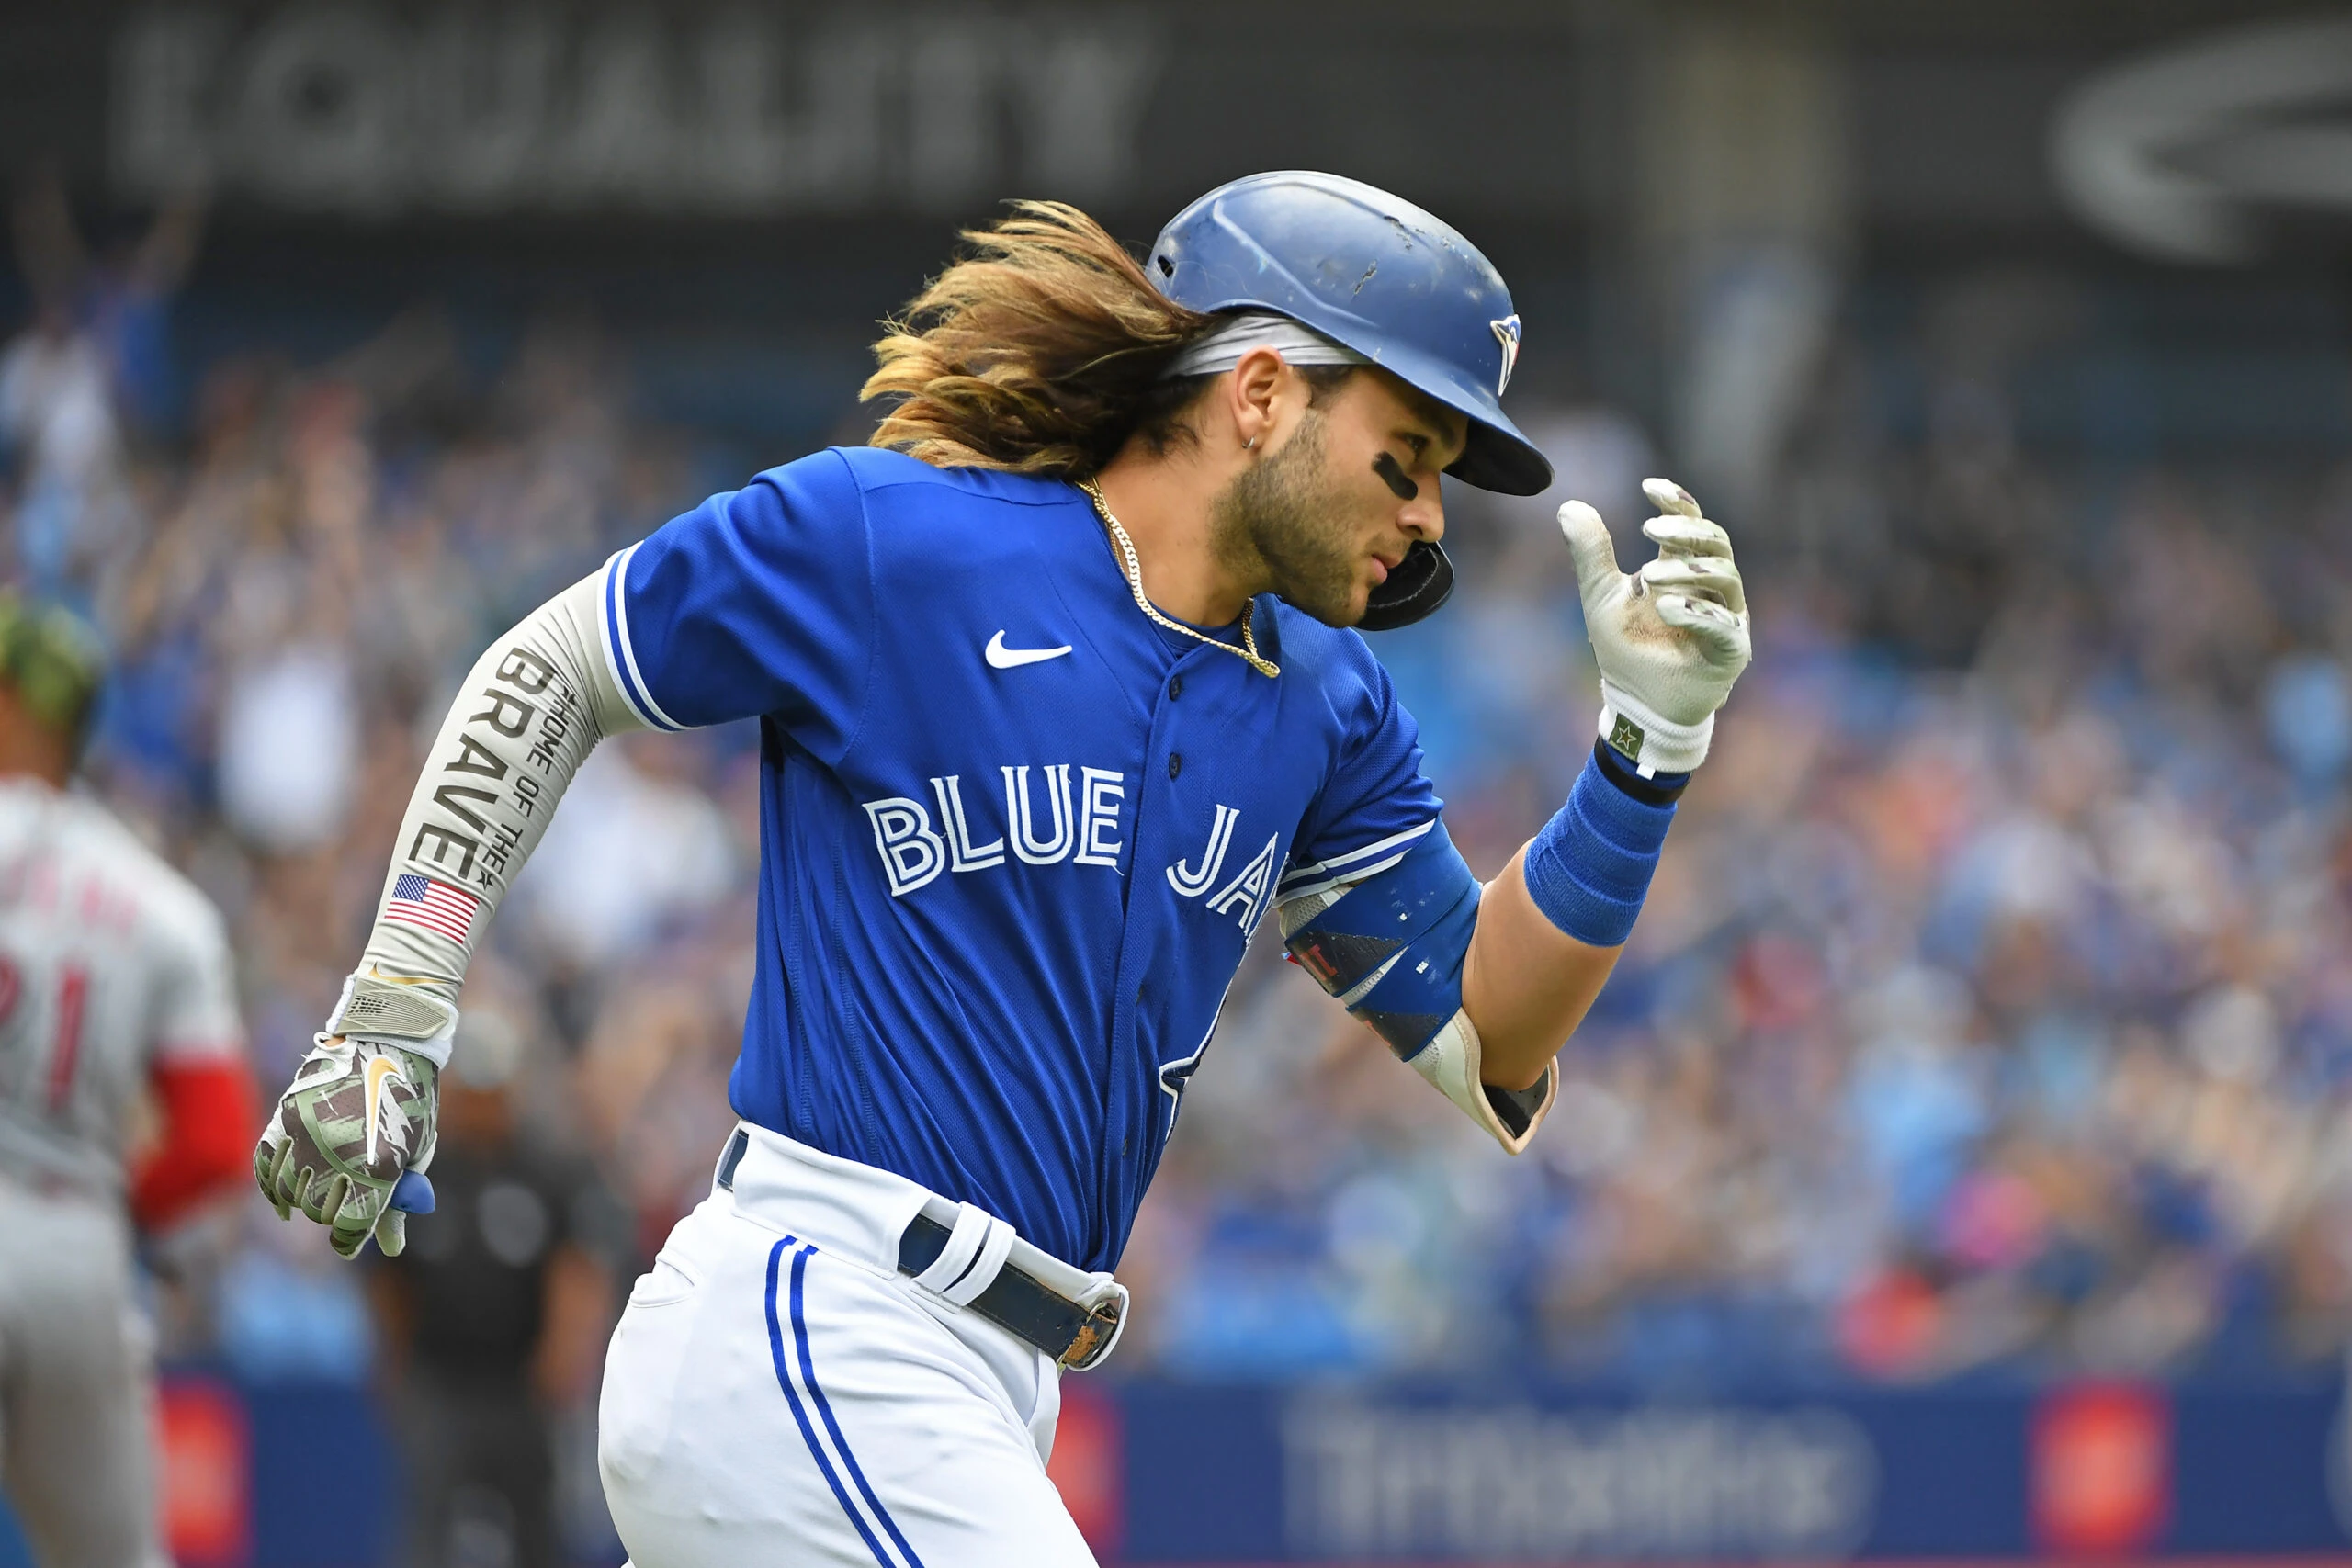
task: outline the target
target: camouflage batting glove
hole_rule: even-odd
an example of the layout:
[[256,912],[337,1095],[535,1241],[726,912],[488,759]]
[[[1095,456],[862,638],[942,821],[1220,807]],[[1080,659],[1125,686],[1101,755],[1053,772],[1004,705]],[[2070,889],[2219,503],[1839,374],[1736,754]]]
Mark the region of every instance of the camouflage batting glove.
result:
[[430,1207],[429,1185],[418,1175],[429,1166],[435,1145],[438,1066],[446,1060],[457,1021],[457,1010],[410,988],[356,976],[266,1122],[254,1159],[261,1191],[286,1219],[297,1209],[329,1228],[331,1244],[345,1258],[354,1257],[372,1233],[386,1255],[397,1255],[405,1245],[403,1209]]

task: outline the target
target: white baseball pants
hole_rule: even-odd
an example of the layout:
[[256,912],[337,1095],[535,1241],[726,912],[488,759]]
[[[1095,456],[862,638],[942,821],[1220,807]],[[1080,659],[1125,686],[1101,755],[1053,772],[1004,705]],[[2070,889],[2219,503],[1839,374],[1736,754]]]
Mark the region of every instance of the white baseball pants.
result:
[[636,1568],[1093,1568],[1094,1561],[1044,1469],[1059,1408],[1058,1366],[1031,1346],[898,1273],[898,1238],[929,1195],[917,1184],[751,1126],[749,1146],[731,1179],[677,1224],[651,1271],[638,1281],[610,1347],[600,1411],[599,1461],[611,1515]]

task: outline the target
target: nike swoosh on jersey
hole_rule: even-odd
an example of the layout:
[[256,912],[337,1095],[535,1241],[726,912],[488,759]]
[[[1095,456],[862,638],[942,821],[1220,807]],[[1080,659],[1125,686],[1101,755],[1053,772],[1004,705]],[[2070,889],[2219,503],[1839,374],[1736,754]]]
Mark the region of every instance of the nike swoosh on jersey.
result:
[[1004,632],[1001,629],[990,638],[984,650],[987,662],[995,669],[1010,669],[1054,659],[1072,652],[1069,645],[1046,649],[1009,649],[1004,646]]
[[387,1056],[373,1056],[365,1066],[365,1100],[368,1127],[365,1156],[372,1163],[375,1158],[380,1123],[379,1107],[385,1083],[392,1078],[406,1083],[405,1075],[397,1062]]

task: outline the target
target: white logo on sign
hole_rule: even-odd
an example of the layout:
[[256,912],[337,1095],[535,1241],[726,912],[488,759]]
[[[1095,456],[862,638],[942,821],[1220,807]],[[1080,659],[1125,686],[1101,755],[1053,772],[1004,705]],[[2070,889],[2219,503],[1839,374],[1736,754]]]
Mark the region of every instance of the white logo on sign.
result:
[[1015,668],[1053,659],[1068,654],[1073,649],[1068,645],[1047,649],[1009,649],[1003,644],[1004,632],[1001,629],[990,638],[984,650],[987,662],[992,667],[1000,670]]
[[1505,318],[1490,321],[1490,327],[1501,346],[1502,359],[1497,390],[1497,397],[1503,395],[1512,376],[1521,344],[1521,330],[1520,319],[1515,313]]
[[415,209],[475,213],[615,208],[713,216],[847,209],[956,213],[1015,184],[1076,200],[1114,197],[1134,186],[1143,159],[1142,115],[1170,54],[1161,31],[1117,8],[1059,4],[1022,7],[1017,25],[1036,46],[1001,47],[1004,24],[985,15],[928,17],[920,29],[860,7],[770,5],[686,7],[643,0],[585,6],[370,6],[333,0],[281,0],[270,5],[131,7],[114,39],[109,162],[124,194],[177,193],[194,182],[283,208],[385,216]]

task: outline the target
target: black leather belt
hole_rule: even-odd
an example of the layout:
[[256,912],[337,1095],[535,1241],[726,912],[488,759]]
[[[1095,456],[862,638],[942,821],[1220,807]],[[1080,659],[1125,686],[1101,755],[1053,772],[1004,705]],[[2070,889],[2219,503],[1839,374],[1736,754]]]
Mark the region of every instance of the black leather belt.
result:
[[[1116,1336],[1121,1304],[1115,1297],[1089,1310],[1007,1261],[991,1282],[968,1303],[974,1311],[1046,1354],[1067,1369],[1082,1370],[1098,1359]],[[938,1258],[949,1241],[952,1228],[918,1213],[900,1237],[897,1265],[904,1274],[919,1275]]]
[[[1090,1310],[1007,1261],[991,1282],[968,1303],[975,1312],[1070,1369],[1082,1370],[1098,1359],[1116,1336],[1122,1304],[1116,1296]],[[919,1213],[899,1237],[897,1263],[901,1273],[920,1276],[943,1254],[952,1235],[952,1228]],[[718,1167],[717,1185],[731,1192],[733,1178],[748,1147],[748,1134],[736,1130]]]

